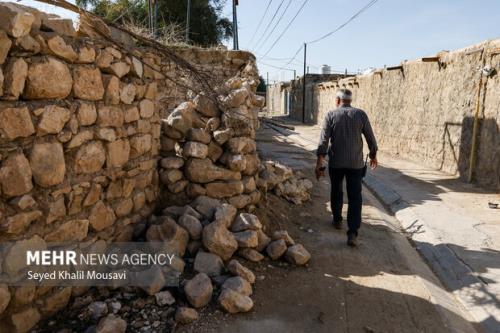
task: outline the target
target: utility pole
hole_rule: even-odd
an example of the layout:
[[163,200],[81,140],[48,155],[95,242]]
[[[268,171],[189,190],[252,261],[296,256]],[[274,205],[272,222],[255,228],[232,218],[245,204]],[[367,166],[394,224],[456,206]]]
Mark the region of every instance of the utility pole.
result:
[[297,79],[296,78],[296,71],[294,68],[293,72],[294,72],[293,80]]
[[238,30],[237,16],[237,12],[238,0],[232,0],[233,4],[233,49],[235,50],[239,50]]
[[186,23],[185,40],[188,45],[189,43],[190,23],[191,11],[191,0],[188,0],[187,7],[187,14]]
[[269,84],[269,72],[267,72],[267,77],[266,86],[270,85]]
[[305,116],[306,96],[306,70],[307,50],[307,45],[308,44],[304,43],[304,55],[303,74],[303,85],[302,104],[303,109],[302,112],[302,122],[305,123]]

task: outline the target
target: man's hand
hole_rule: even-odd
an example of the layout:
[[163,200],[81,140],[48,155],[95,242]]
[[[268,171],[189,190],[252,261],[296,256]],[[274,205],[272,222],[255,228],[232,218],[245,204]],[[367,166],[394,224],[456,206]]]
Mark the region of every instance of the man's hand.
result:
[[372,159],[370,159],[370,167],[372,170],[376,168],[378,166],[378,162],[376,158]]
[[325,169],[326,169],[324,165],[324,157],[320,156],[319,156],[317,161],[315,171],[316,179],[319,181],[320,178],[324,176],[325,176]]

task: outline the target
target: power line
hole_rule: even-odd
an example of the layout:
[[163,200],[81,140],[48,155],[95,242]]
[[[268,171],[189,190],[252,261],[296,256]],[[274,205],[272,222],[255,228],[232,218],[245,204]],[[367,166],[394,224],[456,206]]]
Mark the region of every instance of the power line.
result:
[[282,0],[272,17],[268,24],[267,25],[263,33],[260,38],[256,43],[255,46],[259,45],[262,40],[267,33],[269,28],[273,22],[277,15],[285,0]]
[[263,41],[259,47],[258,46],[257,51],[261,49],[269,39],[283,18],[286,13],[292,2],[292,0],[289,0],[288,4],[287,5],[276,23],[267,36]]
[[259,63],[264,64],[262,65],[268,66],[273,68],[282,70],[295,71],[295,70],[291,68],[287,68],[273,65],[259,61]]
[[312,44],[320,41],[332,35],[343,28],[344,27],[360,15],[365,11],[374,5],[378,0],[372,0],[366,5],[357,12],[349,19],[345,22],[332,31],[315,40],[307,42],[307,44]]
[[264,55],[265,56],[267,56],[274,47],[287,31],[293,23],[294,21],[298,16],[309,0],[305,0],[302,5],[299,9],[295,15],[279,36],[268,50]]
[[[378,0],[372,0],[368,3],[357,12],[349,19],[345,22],[332,31],[328,33],[317,39],[311,41],[305,44],[310,44],[318,42],[332,35],[340,30],[356,18],[365,11],[374,5]],[[304,48],[303,44],[296,52],[289,62],[285,65],[288,65],[295,60],[300,51]]]
[[248,44],[248,45],[252,44],[253,41],[257,33],[260,28],[267,13],[269,9],[271,4],[272,4],[273,0],[270,0],[257,26],[257,27],[254,32]]

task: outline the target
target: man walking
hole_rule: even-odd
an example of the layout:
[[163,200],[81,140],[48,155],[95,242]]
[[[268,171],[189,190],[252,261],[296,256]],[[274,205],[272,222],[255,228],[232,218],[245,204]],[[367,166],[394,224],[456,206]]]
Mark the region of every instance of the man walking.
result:
[[324,120],[317,152],[316,179],[325,175],[325,159],[327,152],[329,157],[328,165],[331,182],[331,207],[333,215],[333,224],[336,229],[342,229],[343,181],[345,177],[348,199],[348,210],[347,217],[348,227],[347,234],[349,246],[357,246],[356,240],[361,222],[362,196],[362,179],[364,175],[363,143],[361,134],[363,134],[367,142],[369,149],[370,166],[373,170],[378,164],[376,157],[377,145],[368,117],[364,111],[351,106],[352,92],[347,89],[340,89],[336,95],[336,103],[337,109],[328,112]]

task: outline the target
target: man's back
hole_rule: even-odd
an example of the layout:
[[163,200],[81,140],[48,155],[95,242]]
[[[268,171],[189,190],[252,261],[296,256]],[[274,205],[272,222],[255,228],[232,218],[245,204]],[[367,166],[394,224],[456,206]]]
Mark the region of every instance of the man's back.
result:
[[[328,151],[329,159],[329,168],[347,168],[358,169],[363,167],[363,141],[361,135],[364,134],[370,150],[370,155],[375,155],[377,150],[377,144],[367,115],[363,110],[349,106],[340,106],[340,107],[327,113],[324,120],[321,135],[320,144],[318,148],[318,154],[326,154]],[[330,148],[327,147],[330,142]]]

